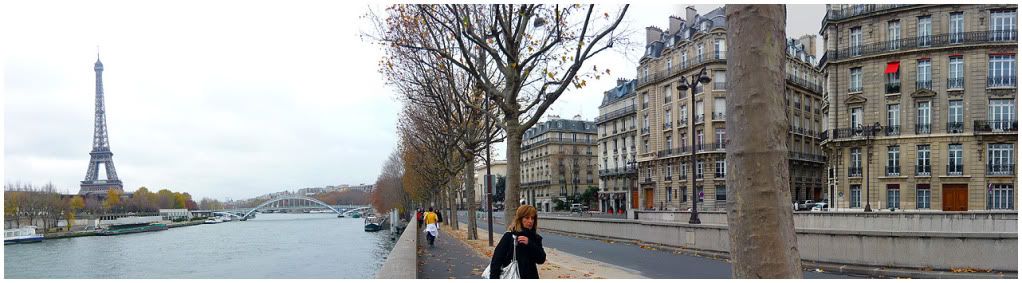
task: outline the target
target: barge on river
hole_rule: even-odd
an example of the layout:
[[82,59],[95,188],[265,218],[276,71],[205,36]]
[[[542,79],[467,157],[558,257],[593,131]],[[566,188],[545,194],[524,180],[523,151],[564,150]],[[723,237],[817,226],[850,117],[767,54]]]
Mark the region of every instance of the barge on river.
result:
[[159,231],[168,229],[167,225],[162,223],[137,223],[133,224],[129,224],[111,225],[110,227],[98,229],[96,233],[99,235],[107,236],[124,234],[148,232]]

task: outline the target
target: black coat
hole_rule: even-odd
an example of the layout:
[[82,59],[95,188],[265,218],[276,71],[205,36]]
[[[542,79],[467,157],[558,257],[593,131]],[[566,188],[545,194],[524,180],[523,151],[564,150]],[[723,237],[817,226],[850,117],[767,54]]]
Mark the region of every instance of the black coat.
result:
[[516,235],[509,231],[504,234],[495,248],[490,265],[491,272],[490,279],[499,279],[502,271],[502,267],[510,263],[513,257],[512,253],[517,236],[525,236],[529,239],[527,245],[519,244],[517,247],[517,257],[519,273],[522,279],[539,279],[537,265],[545,263],[546,259],[546,255],[542,245],[542,237],[533,230],[526,229]]

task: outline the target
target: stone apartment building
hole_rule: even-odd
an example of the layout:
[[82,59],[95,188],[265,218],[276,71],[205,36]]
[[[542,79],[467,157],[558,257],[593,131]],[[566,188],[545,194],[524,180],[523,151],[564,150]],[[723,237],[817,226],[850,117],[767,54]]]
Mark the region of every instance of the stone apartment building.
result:
[[[722,210],[727,199],[725,147],[727,140],[725,120],[727,92],[726,59],[726,20],[722,7],[700,16],[693,7],[687,7],[684,19],[673,16],[669,18],[669,29],[665,31],[655,27],[648,27],[646,52],[640,62],[636,87],[638,106],[636,118],[639,122],[638,147],[638,186],[629,192],[630,207],[642,210],[683,210],[691,207],[691,188],[695,188],[702,210]],[[790,151],[791,193],[793,200],[823,198],[825,163],[819,145],[822,126],[820,72],[815,67],[815,59],[812,52],[814,36],[788,41],[786,91],[790,129],[787,140]],[[705,69],[712,82],[705,85],[700,84],[693,90],[678,91],[681,77],[689,78]],[[695,139],[696,148],[692,148],[690,137]],[[693,165],[695,170],[695,183],[692,178]]]
[[828,161],[832,205],[839,209],[862,210],[875,209],[955,211],[993,210],[999,209],[1014,210],[1017,202],[1015,160],[1017,141],[1017,5],[1002,4],[952,5],[828,5],[820,33],[823,37],[826,54],[821,65],[827,73],[823,111],[828,129],[824,146]]
[[590,187],[596,187],[598,178],[597,149],[597,130],[594,122],[582,120],[580,115],[570,119],[562,119],[556,116],[550,116],[547,121],[538,123],[524,133],[522,149],[520,198],[544,212],[554,211],[556,205],[555,200],[564,200],[570,195],[580,195]]
[[[475,175],[474,195],[471,200],[478,204],[480,208],[485,208],[484,200],[486,196],[485,178],[486,174],[486,167],[484,163],[475,167],[474,177]],[[507,164],[506,160],[492,160],[490,167],[490,172],[493,177],[491,183],[491,188],[493,192],[496,196],[497,177],[507,176]]]
[[636,159],[637,155],[637,139],[638,135],[636,114],[638,105],[635,90],[636,80],[619,79],[615,87],[605,92],[599,110],[600,115],[595,122],[599,130],[598,147],[598,155],[600,183],[599,204],[598,210],[606,213],[623,214],[630,209],[626,206],[629,200],[628,192],[636,189],[637,167]]

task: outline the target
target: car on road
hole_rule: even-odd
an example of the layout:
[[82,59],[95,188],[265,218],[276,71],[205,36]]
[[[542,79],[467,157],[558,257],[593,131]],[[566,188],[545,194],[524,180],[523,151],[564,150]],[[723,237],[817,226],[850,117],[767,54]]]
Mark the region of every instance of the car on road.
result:
[[797,211],[810,210],[816,202],[812,200],[802,200],[804,201],[799,201],[794,203],[793,206],[794,210]]
[[585,206],[581,204],[577,204],[571,204],[570,211],[571,212],[582,212],[587,210],[589,209]]
[[825,202],[818,202],[820,203],[816,203],[811,207],[810,211],[827,211],[828,209],[828,204]]

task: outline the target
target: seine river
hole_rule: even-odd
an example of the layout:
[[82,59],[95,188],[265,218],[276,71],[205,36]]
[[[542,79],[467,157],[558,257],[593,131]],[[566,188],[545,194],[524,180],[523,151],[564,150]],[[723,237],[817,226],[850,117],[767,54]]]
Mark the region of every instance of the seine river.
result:
[[259,214],[256,219],[176,228],[163,231],[113,236],[99,236],[49,240],[37,243],[4,246],[4,278],[187,278],[234,279],[271,278],[276,279],[299,278],[373,278],[394,245],[389,231],[363,232],[363,219],[336,218],[336,214]]

